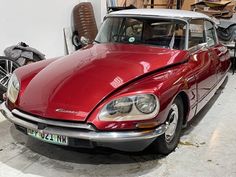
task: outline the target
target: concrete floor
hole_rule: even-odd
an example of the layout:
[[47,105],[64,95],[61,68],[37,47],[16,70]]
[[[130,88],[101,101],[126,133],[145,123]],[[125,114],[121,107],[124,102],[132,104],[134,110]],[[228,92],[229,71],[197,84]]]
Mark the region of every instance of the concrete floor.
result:
[[73,176],[88,177],[117,177],[115,176],[124,177],[190,177],[236,177],[236,116],[236,75],[230,74],[225,88],[221,88],[206,107],[200,113],[183,132],[180,143],[176,151],[165,157],[158,155],[153,155],[148,152],[138,153],[123,153],[111,150],[105,149],[86,150],[66,148],[61,147],[44,143],[26,136],[20,133],[6,120],[0,118],[0,177],[29,177],[33,176],[60,177],[69,177]]

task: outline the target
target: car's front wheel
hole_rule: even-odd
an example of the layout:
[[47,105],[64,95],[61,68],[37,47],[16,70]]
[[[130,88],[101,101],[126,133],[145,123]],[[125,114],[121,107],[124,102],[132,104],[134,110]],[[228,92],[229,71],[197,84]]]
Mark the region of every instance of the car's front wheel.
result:
[[0,102],[3,101],[3,92],[4,94],[7,90],[7,86],[11,76],[13,72],[16,68],[20,67],[20,66],[17,62],[12,59],[8,58],[9,57],[0,56]]
[[177,96],[171,105],[166,122],[166,123],[168,127],[165,133],[156,139],[153,145],[154,147],[154,151],[158,153],[166,155],[172,152],[177,146],[179,142],[181,130],[182,128],[184,113],[184,109],[182,100],[180,96]]

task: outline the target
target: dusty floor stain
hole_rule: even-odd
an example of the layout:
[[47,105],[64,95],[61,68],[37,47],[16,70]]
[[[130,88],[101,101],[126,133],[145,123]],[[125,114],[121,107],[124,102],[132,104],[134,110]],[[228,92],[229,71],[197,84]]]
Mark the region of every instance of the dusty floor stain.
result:
[[190,146],[199,147],[199,145],[195,143],[193,143],[186,141],[180,141],[179,145]]

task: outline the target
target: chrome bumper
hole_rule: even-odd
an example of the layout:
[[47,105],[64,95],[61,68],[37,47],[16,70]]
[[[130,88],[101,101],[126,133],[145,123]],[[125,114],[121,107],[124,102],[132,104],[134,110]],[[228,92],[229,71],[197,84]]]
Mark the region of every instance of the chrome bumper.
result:
[[15,109],[11,111],[7,108],[5,102],[0,105],[0,113],[8,120],[16,125],[29,129],[41,132],[60,135],[66,136],[70,138],[88,140],[92,142],[96,142],[98,145],[111,147],[111,146],[117,146],[118,148],[114,147],[111,148],[122,150],[126,150],[124,148],[120,148],[119,147],[120,143],[139,142],[139,149],[144,149],[145,147],[142,148],[140,145],[140,142],[143,142],[143,144],[149,144],[147,146],[153,142],[156,138],[161,135],[166,131],[167,127],[166,125],[162,125],[155,129],[151,130],[129,131],[115,131],[117,132],[112,131],[106,132],[108,131],[98,131],[94,129],[91,125],[87,124],[75,123],[59,121],[43,119],[23,113]]

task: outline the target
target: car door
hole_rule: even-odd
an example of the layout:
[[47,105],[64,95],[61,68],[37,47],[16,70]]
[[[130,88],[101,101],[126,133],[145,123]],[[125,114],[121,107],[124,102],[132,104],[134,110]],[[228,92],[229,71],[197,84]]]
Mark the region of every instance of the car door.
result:
[[220,55],[219,46],[216,34],[215,27],[213,23],[207,20],[204,21],[205,35],[206,41],[208,48],[208,54],[211,59],[214,67],[215,65],[216,75],[216,81],[218,81],[220,77],[220,70],[221,66],[220,59]]
[[229,61],[227,61],[229,57],[228,54],[229,54],[227,48],[221,44],[219,44],[215,27],[213,23],[207,20],[205,20],[205,28],[206,38],[206,42],[209,48],[209,55],[211,56],[212,60],[213,61],[216,68],[217,76],[217,81],[220,81],[224,76],[226,72],[229,67]]
[[190,61],[193,65],[193,71],[194,69],[197,85],[197,99],[198,103],[197,112],[209,101],[207,96],[214,87],[217,81],[217,77],[216,75],[217,71],[216,67],[217,59],[213,56],[211,47],[209,47],[206,41],[206,33],[205,29],[204,20],[202,19],[195,19],[190,21],[189,32],[189,41]]

